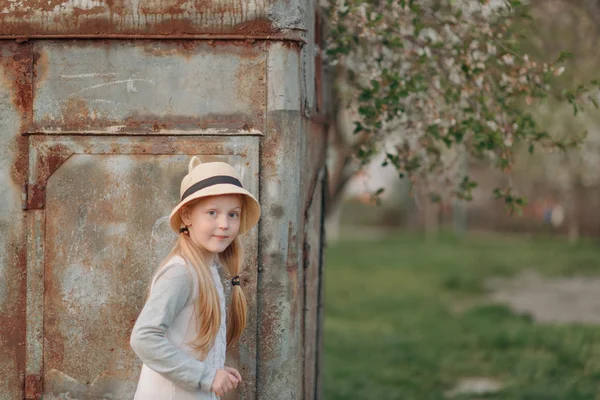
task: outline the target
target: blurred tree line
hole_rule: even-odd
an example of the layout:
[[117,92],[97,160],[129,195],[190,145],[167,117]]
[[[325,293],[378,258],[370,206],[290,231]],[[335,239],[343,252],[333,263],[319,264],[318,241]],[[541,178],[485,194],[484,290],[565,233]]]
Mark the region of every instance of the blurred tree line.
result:
[[[330,194],[335,205],[349,179],[377,154],[383,154],[383,166],[394,168],[401,179],[407,180],[427,216],[435,215],[435,202],[448,199],[471,200],[478,183],[469,173],[467,165],[474,160],[496,168],[506,177],[493,190],[494,197],[502,200],[510,212],[519,211],[526,204],[519,186],[534,183],[554,190],[567,208],[567,214],[573,214],[577,207],[577,194],[580,187],[597,187],[600,179],[600,133],[598,128],[596,55],[594,49],[600,30],[600,2],[589,0],[533,0],[527,3],[514,0],[432,0],[428,1],[340,0],[327,5],[331,33],[327,51],[335,81],[335,122],[331,127]],[[375,199],[385,188],[373,192]],[[577,226],[572,226],[573,236],[577,235]]]
[[[516,172],[524,183],[555,192],[559,202],[566,207],[566,219],[569,226],[568,232],[571,239],[576,239],[579,235],[579,212],[585,212],[582,197],[591,190],[597,189],[600,183],[600,117],[595,109],[584,109],[575,116],[570,107],[555,101],[549,101],[536,108],[538,118],[546,129],[552,129],[558,134],[568,135],[574,132],[585,132],[586,136],[581,145],[563,152],[553,152],[546,154],[536,154],[532,157],[519,157],[519,163]],[[528,51],[541,58],[561,50],[566,50],[574,55],[566,63],[565,73],[556,84],[559,89],[572,89],[586,81],[598,77],[598,65],[600,61],[596,47],[600,36],[600,2],[589,0],[533,0],[531,9],[535,23],[528,26],[529,35],[526,44]]]

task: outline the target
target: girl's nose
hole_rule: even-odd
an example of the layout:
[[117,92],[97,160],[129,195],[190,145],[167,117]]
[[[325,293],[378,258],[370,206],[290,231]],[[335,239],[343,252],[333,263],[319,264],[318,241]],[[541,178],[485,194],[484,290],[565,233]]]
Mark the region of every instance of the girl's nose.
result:
[[219,225],[220,229],[224,230],[228,228],[229,222],[227,216],[225,216],[219,219]]

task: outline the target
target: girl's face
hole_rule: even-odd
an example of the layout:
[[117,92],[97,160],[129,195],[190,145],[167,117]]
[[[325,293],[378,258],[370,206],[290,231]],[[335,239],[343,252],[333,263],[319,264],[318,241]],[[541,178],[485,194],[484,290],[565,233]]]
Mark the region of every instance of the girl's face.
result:
[[209,252],[218,254],[224,251],[233,241],[239,232],[240,226],[240,218],[242,210],[242,200],[241,195],[231,194],[206,197],[183,209],[181,212],[181,219],[188,228],[190,237],[193,243]]

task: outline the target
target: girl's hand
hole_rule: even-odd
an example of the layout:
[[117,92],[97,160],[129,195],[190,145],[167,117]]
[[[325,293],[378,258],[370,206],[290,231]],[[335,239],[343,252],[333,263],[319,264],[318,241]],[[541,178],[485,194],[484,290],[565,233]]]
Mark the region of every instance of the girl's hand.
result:
[[221,397],[226,393],[236,388],[238,384],[238,380],[236,376],[224,369],[218,369],[214,378],[211,389],[217,396]]
[[234,368],[229,367],[225,366],[224,369],[228,372],[233,375],[237,378],[238,382],[242,382],[242,378],[240,373]]

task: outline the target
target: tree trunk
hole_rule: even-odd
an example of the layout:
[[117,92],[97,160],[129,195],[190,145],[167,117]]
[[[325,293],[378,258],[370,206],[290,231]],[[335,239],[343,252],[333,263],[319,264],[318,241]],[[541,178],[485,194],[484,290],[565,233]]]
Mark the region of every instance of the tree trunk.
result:
[[564,191],[563,196],[565,200],[566,206],[566,211],[568,230],[568,239],[570,243],[575,243],[579,240],[580,234],[580,227],[578,218],[577,205],[577,191],[575,187],[571,186],[570,188]]
[[325,222],[326,242],[328,243],[332,243],[339,240],[340,234],[341,210],[341,201],[337,201],[331,203],[327,206],[330,207],[327,211]]
[[439,204],[431,201],[428,189],[424,183],[424,180],[421,180],[416,183],[417,197],[417,205],[419,209],[421,218],[420,218],[425,236],[432,237],[438,234],[439,228]]

